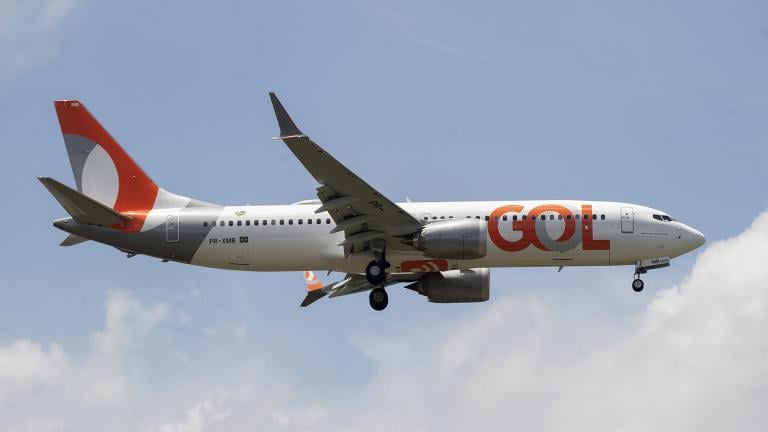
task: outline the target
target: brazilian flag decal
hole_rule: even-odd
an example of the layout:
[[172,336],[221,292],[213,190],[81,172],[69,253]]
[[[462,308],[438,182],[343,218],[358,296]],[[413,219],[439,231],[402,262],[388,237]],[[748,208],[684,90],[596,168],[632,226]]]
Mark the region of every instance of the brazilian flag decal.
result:
[[248,243],[248,236],[240,236],[239,238],[239,242],[242,243]]

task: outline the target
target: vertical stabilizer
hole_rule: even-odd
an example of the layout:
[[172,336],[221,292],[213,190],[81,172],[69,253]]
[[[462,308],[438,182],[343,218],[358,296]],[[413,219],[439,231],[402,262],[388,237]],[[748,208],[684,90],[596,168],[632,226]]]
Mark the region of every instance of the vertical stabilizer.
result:
[[91,198],[118,211],[139,211],[152,209],[158,194],[158,187],[90,113],[82,102],[75,100],[59,100],[54,102],[78,191]]

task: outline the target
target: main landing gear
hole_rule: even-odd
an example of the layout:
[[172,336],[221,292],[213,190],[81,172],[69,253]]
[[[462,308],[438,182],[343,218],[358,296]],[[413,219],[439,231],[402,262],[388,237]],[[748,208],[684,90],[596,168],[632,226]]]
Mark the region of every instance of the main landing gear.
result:
[[385,245],[382,244],[377,247],[372,248],[374,253],[374,260],[368,263],[365,270],[366,278],[369,284],[375,287],[370,294],[369,300],[371,307],[375,310],[380,311],[386,308],[388,304],[388,295],[384,289],[384,285],[387,277],[386,270],[391,264],[385,260]]
[[380,285],[385,282],[386,278],[386,274],[385,269],[390,264],[385,261],[372,260],[366,267],[365,272],[367,280],[371,285],[376,286]]
[[644,283],[641,278],[640,280],[639,274],[635,274],[635,277],[632,283],[632,289],[636,292],[641,292],[644,288]]
[[384,310],[388,304],[388,295],[384,288],[379,287],[374,289],[370,292],[369,299],[370,306],[375,310],[378,311]]

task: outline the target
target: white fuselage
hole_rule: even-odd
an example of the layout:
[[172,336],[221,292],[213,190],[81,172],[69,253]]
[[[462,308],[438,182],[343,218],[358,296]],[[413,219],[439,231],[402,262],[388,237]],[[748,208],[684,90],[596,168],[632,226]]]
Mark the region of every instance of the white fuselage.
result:
[[[597,266],[634,264],[640,260],[661,257],[676,257],[699,246],[704,241],[701,233],[677,221],[655,219],[653,215],[663,215],[661,211],[638,205],[612,202],[548,200],[544,201],[398,203],[400,207],[421,221],[430,223],[471,218],[488,221],[487,254],[482,258],[467,260],[446,260],[448,269],[533,266]],[[346,257],[340,244],[344,239],[344,232],[329,233],[336,225],[327,213],[314,214],[320,203],[309,202],[301,204],[268,206],[226,206],[215,219],[201,221],[198,217],[187,220],[182,215],[178,236],[183,236],[190,224],[214,224],[191,260],[191,264],[220,268],[260,271],[327,270],[355,273],[360,271],[371,259],[371,252]],[[401,263],[432,259],[419,251],[396,251],[392,248],[387,254],[393,272],[401,272]],[[585,212],[589,221],[583,221]]]

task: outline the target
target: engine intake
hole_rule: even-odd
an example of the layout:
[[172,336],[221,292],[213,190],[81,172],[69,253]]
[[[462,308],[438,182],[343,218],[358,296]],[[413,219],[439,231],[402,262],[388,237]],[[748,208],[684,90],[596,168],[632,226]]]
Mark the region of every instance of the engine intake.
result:
[[407,286],[407,288],[414,290],[427,297],[431,303],[456,303],[483,302],[489,300],[490,282],[490,272],[488,268],[477,268],[466,270],[454,270],[427,274],[418,281]]
[[428,257],[448,259],[474,259],[484,257],[487,252],[487,231],[485,221],[474,219],[464,219],[462,220],[450,220],[430,223],[424,226],[419,232],[415,234],[411,242],[415,248],[424,252]]

